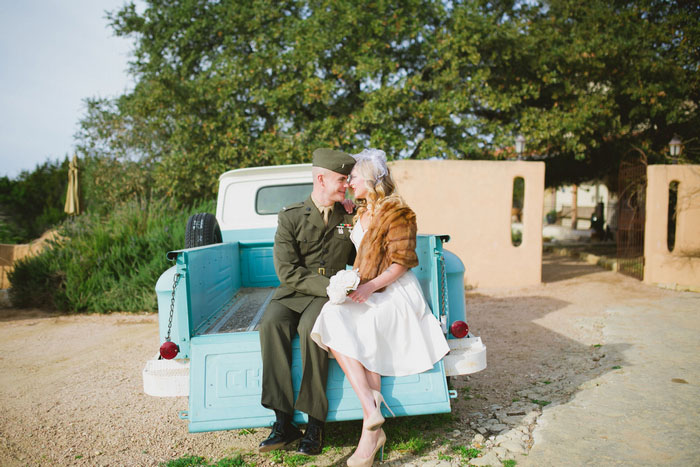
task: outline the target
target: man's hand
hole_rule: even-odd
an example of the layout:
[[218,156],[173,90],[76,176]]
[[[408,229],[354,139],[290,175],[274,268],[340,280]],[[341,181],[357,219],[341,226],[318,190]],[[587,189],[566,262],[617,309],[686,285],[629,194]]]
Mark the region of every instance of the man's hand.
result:
[[343,206],[348,214],[352,214],[354,212],[355,208],[355,203],[351,200],[346,198],[341,202]]

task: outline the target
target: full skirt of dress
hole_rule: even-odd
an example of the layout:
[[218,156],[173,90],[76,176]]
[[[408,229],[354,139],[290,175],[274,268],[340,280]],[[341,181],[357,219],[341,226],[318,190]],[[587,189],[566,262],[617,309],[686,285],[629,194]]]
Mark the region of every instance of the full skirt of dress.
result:
[[365,303],[355,303],[348,298],[341,304],[326,303],[316,321],[310,337],[327,352],[329,347],[342,354],[357,360],[367,369],[384,376],[402,376],[419,373],[431,369],[449,350],[439,322],[432,313],[422,293],[420,285],[414,273],[409,270],[391,284],[383,291],[372,294]]

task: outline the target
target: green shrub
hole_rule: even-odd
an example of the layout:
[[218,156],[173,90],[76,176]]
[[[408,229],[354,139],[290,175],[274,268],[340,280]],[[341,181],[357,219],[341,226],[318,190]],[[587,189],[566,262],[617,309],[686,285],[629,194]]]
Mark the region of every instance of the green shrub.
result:
[[38,256],[25,258],[15,263],[14,270],[8,274],[13,287],[8,292],[13,305],[19,308],[38,308],[61,309],[59,305],[54,302],[55,293],[61,286],[61,278],[58,272],[56,254],[51,247]]
[[133,202],[116,207],[107,217],[85,214],[64,222],[58,229],[63,238],[39,255],[18,262],[9,278],[11,283],[10,298],[14,306],[48,308],[69,312],[156,311],[157,304],[154,286],[161,273],[171,266],[164,255],[167,251],[183,248],[186,220],[194,212],[214,212],[214,202],[208,202],[190,209],[176,210],[170,200],[152,201],[146,207]]
[[39,237],[54,225],[65,219],[66,215],[63,211],[68,180],[67,176],[69,164],[67,156],[63,161],[50,161],[37,165],[33,172],[23,171],[13,180],[6,177],[0,177],[0,243],[26,243]]

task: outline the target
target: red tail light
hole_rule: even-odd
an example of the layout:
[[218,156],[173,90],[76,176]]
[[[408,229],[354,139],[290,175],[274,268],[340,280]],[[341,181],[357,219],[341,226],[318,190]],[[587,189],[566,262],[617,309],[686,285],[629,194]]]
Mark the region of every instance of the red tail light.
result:
[[462,338],[466,336],[469,332],[469,328],[466,322],[462,321],[454,321],[450,327],[450,331],[453,336],[457,338]]
[[179,352],[179,347],[175,343],[170,341],[166,341],[161,345],[160,350],[160,355],[165,359],[173,359]]

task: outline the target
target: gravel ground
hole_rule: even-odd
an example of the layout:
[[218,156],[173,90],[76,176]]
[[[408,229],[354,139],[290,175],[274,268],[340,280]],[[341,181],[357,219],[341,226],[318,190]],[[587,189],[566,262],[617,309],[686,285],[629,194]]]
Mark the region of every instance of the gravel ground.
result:
[[[143,394],[141,374],[145,361],[157,352],[157,316],[128,314],[60,316],[37,310],[0,309],[0,405],[0,465],[71,465],[150,466],[192,454],[215,460],[240,454],[251,465],[274,465],[280,458],[257,454],[257,445],[268,433],[263,429],[191,434],[176,414],[187,409],[187,398],[155,398]],[[388,420],[385,426],[389,443],[384,465],[446,466],[467,464],[469,456],[479,451],[479,457],[469,460],[472,465],[501,465],[502,460],[512,459],[521,464],[533,445],[533,434],[543,409],[569,403],[586,384],[610,372],[624,361],[623,347],[606,343],[604,331],[607,308],[632,302],[661,300],[677,297],[681,293],[648,286],[625,276],[563,257],[545,255],[542,285],[524,288],[468,291],[467,296],[468,319],[475,334],[480,335],[488,349],[488,369],[475,375],[452,378],[450,382],[459,394],[453,405],[452,416]],[[306,465],[343,465],[359,435],[359,422],[329,423],[327,449],[323,455],[310,459]],[[425,443],[417,448],[398,443],[411,425],[421,428]],[[300,461],[289,453],[285,465],[300,465]]]

